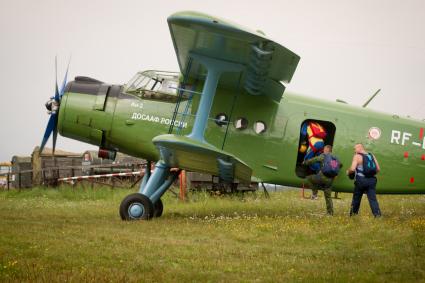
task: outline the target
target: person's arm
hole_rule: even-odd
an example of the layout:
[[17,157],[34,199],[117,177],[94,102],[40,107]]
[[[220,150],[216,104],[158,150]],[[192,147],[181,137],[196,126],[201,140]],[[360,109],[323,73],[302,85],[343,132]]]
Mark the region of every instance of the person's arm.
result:
[[317,162],[322,162],[323,160],[323,156],[321,155],[314,157],[303,162],[303,165],[307,165],[308,166]]
[[374,159],[376,165],[377,173],[379,173],[381,169],[380,170],[380,166],[378,162],[378,161],[374,155],[372,155]]
[[353,158],[351,166],[347,171],[347,175],[351,173],[355,172],[356,168],[358,164],[358,156],[357,154],[353,156]]

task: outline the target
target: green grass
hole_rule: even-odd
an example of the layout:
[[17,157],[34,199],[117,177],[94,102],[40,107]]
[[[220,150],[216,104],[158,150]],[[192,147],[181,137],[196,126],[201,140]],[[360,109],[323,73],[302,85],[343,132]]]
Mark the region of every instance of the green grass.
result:
[[210,197],[201,193],[190,196],[190,200],[184,203],[168,193],[164,198],[165,209],[163,217],[147,222],[123,222],[119,219],[118,208],[121,201],[130,191],[104,188],[88,189],[60,188],[0,192],[0,281],[44,281],[79,282],[84,281],[105,282],[274,282],[425,282],[425,196],[378,196],[383,214],[381,219],[373,219],[365,197],[359,216],[352,218],[347,216],[351,199],[351,194],[340,194],[342,199],[334,201],[336,216],[326,217],[323,197],[316,201],[301,199],[298,191],[272,193],[270,200],[263,198],[262,194],[230,197]]

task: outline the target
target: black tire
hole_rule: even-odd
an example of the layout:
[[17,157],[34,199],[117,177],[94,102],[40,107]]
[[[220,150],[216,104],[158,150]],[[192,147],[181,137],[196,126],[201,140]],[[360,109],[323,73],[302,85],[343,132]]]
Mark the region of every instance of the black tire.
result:
[[159,199],[154,205],[154,212],[153,217],[161,217],[163,213],[163,204],[161,199]]
[[149,220],[153,217],[154,213],[154,208],[152,203],[150,199],[146,196],[142,194],[138,193],[134,193],[129,195],[125,197],[121,203],[119,211],[122,220],[128,221],[139,220]]

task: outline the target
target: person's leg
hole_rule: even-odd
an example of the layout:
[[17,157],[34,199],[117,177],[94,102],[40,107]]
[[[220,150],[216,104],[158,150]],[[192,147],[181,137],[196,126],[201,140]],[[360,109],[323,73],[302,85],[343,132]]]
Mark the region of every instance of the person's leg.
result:
[[333,205],[332,196],[331,198],[332,191],[331,187],[328,187],[323,189],[326,203],[327,212],[329,215],[333,215],[334,211],[333,210]]
[[367,191],[367,195],[369,202],[370,207],[374,216],[377,217],[381,216],[381,212],[379,206],[376,195],[376,182],[377,184],[376,178],[371,178],[367,179],[368,184]]
[[310,184],[310,187],[312,191],[312,194],[311,199],[317,199],[318,191],[320,184],[320,177],[316,174],[312,174],[314,175],[310,175],[306,178]]
[[362,183],[363,183],[360,178],[359,180],[356,180],[354,184],[355,184],[352,201],[350,213],[350,216],[358,214],[360,206],[363,193]]

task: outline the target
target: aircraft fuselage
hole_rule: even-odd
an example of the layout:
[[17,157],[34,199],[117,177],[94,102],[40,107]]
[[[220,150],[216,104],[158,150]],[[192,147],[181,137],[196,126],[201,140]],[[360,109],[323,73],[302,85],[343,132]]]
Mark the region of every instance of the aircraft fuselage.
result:
[[[306,181],[296,168],[299,162],[300,130],[303,123],[310,120],[319,122],[333,128],[326,142],[333,145],[334,151],[344,165],[340,174],[335,180],[333,190],[352,193],[354,182],[345,176],[345,170],[351,165],[354,144],[360,142],[378,158],[382,170],[378,175],[377,193],[415,194],[425,192],[425,151],[424,122],[403,118],[396,115],[386,114],[338,102],[332,102],[298,95],[285,92],[280,103],[262,97],[251,95],[242,90],[217,89],[205,135],[207,142],[240,158],[252,168],[254,177],[264,182],[301,187]],[[93,82],[72,81],[68,85],[60,106],[58,130],[61,135],[105,148],[116,150],[135,156],[156,161],[159,157],[158,151],[152,143],[152,139],[159,135],[168,133],[173,125],[171,133],[185,135],[190,134],[199,101],[199,95],[195,94],[191,100],[186,99],[181,102],[176,119],[172,119],[177,102],[153,97],[146,98],[126,93],[122,86],[114,86]]]

